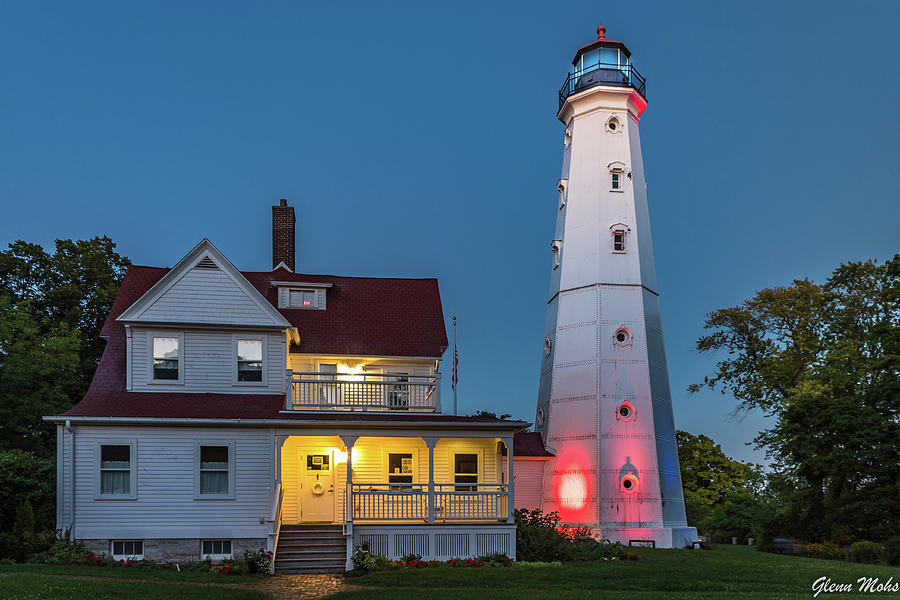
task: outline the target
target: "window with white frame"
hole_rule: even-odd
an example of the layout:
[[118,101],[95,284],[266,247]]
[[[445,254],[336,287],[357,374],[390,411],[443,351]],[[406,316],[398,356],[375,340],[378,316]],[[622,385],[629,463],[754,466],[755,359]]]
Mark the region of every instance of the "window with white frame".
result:
[[265,383],[264,370],[264,342],[263,338],[251,338],[235,337],[236,365],[236,381],[239,383]]
[[135,498],[135,482],[133,465],[134,461],[134,442],[126,443],[100,443],[99,448],[99,498]]
[[453,460],[455,491],[477,491],[477,485],[463,485],[466,484],[477,484],[479,480],[479,457],[477,453],[454,453]]
[[151,378],[152,382],[173,383],[180,383],[183,379],[183,362],[182,358],[183,346],[183,334],[168,334],[166,335],[153,335],[151,341],[152,353]]
[[613,246],[613,252],[625,252],[625,230],[615,230],[612,232]]
[[208,559],[217,560],[227,559],[232,557],[232,540],[202,540],[201,545],[201,559],[204,560]]
[[234,499],[234,443],[197,442],[195,449],[197,473],[196,486],[196,497],[204,499]]
[[139,560],[143,559],[143,541],[139,540],[115,540],[111,542],[112,548],[111,554],[113,559],[118,560],[134,559]]
[[610,191],[617,192],[623,192],[625,185],[625,167],[624,163],[618,162],[613,162],[608,165],[608,167],[610,178]]
[[414,455],[410,452],[389,452],[387,455],[387,468],[388,482],[391,484],[390,489],[394,490],[405,489],[409,489],[413,483],[414,463]]

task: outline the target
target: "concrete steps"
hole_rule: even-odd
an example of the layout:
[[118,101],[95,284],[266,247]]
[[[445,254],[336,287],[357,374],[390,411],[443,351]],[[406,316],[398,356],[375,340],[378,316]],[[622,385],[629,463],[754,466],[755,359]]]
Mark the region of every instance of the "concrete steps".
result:
[[285,525],[281,527],[275,561],[275,572],[288,574],[309,573],[340,573],[346,570],[346,542],[341,525],[321,524],[304,524],[302,525]]

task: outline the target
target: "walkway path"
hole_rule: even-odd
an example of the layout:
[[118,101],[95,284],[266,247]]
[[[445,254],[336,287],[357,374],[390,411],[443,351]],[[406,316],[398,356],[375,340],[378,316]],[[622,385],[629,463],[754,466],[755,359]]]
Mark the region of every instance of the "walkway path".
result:
[[358,586],[350,585],[342,575],[328,574],[277,574],[253,587],[280,600],[286,600],[290,599],[305,600],[320,599],[339,592],[362,589]]

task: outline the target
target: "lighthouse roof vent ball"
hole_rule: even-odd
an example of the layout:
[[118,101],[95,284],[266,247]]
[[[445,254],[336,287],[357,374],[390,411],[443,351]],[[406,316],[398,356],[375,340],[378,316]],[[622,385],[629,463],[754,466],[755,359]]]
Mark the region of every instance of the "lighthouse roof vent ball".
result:
[[596,537],[622,542],[653,541],[656,547],[686,547],[696,540],[696,530],[686,522],[660,314],[660,299],[650,235],[650,220],[639,131],[640,115],[647,107],[645,80],[635,67],[630,49],[623,42],[607,39],[605,27],[597,27],[597,39],[578,49],[560,92],[557,116],[566,130],[559,182],[564,182],[564,201],[555,199],[556,231],[548,258],[550,285],[535,426],[556,454],[545,472],[541,502],[543,512],[558,512],[564,525],[590,527]]

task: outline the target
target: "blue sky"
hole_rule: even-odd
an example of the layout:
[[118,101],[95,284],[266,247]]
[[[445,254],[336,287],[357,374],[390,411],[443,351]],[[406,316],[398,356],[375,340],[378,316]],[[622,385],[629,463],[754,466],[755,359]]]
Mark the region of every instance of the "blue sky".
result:
[[431,3],[31,2],[0,3],[0,203],[0,246],[18,238],[50,245],[53,239],[109,235],[135,263],[171,266],[202,238],[207,236],[242,270],[270,268],[270,205],[287,197],[298,212],[298,271],[349,275],[439,277],[448,324],[453,313],[459,317],[461,413],[484,408],[531,420],[534,415],[562,149],[562,126],[555,118],[556,94],[576,49],[594,39],[596,24],[606,24],[608,37],[628,43],[637,68],[647,77],[648,108],[641,119],[642,141],[677,427],[714,437],[733,457],[761,460],[747,445],[763,422],[757,415],[733,420],[734,400],[712,392],[688,395],[684,388],[713,370],[714,360],[693,351],[706,312],[740,302],[759,289],[805,277],[820,281],[841,261],[889,258],[899,247],[896,170],[900,164],[900,82],[896,68],[900,5],[892,2]]

